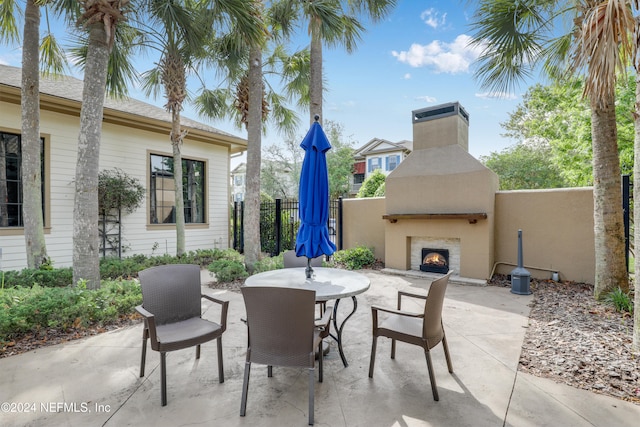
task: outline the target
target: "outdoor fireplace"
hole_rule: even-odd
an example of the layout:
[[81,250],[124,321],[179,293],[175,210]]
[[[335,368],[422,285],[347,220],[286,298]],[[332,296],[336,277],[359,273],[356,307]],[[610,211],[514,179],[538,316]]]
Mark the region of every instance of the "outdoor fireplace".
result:
[[422,262],[420,266],[420,270],[426,272],[430,272],[446,274],[449,270],[449,251],[446,249],[440,249],[422,248]]

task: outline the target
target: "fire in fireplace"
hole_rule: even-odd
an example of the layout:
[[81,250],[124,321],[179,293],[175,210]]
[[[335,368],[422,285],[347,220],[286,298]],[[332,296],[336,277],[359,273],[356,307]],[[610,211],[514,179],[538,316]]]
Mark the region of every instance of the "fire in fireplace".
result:
[[440,249],[422,248],[422,263],[420,266],[420,270],[426,272],[432,272],[446,274],[449,269],[449,251],[446,249]]

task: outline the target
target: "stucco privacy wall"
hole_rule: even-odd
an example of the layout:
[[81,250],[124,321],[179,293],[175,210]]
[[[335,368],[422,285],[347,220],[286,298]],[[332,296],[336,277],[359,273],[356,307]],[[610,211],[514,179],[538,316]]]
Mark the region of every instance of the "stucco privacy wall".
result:
[[343,242],[344,248],[350,248],[362,245],[373,249],[375,258],[385,260],[385,221],[381,218],[386,212],[385,197],[372,198],[343,199]]
[[[48,254],[57,267],[72,266],[72,241],[74,186],[79,120],[77,116],[42,110],[40,130],[49,147],[51,172],[49,176],[50,182],[50,225],[45,236]],[[207,224],[188,226],[185,234],[186,250],[191,250],[218,247],[228,247],[228,187],[229,165],[227,147],[191,140],[188,135],[182,148],[183,158],[207,161]],[[120,168],[129,175],[139,180],[144,187],[148,188],[149,152],[172,156],[172,151],[168,135],[104,122],[101,146],[100,169]],[[129,254],[176,254],[176,233],[173,225],[147,225],[148,197],[144,198],[143,204],[134,212],[123,216],[123,245]],[[1,235],[2,260],[0,267],[4,270],[22,269],[26,267],[24,238],[21,232],[14,235]],[[0,102],[0,129],[9,132],[20,133],[20,109],[15,104]]]
[[[561,279],[594,283],[595,277],[594,263],[595,257],[593,226],[593,196],[591,187],[565,189],[514,191],[501,191],[496,193],[495,205],[494,260],[498,263],[517,263],[517,230],[523,229],[523,244],[524,264],[528,266],[558,271]],[[385,221],[381,218],[385,211],[385,198],[369,199],[347,199],[343,203],[344,226],[343,247],[350,248],[362,244],[373,247],[376,257],[386,262],[385,253],[389,254],[385,247]],[[437,220],[453,228],[459,228],[462,236],[475,225],[459,220],[449,221]],[[549,278],[552,272],[530,268],[531,277]],[[497,264],[494,273],[508,274],[514,267],[510,265]],[[393,240],[394,229],[390,226],[387,238]],[[404,228],[411,227],[410,222],[394,224]],[[407,230],[399,230],[403,236]],[[473,251],[468,256],[474,257]]]
[[[523,238],[523,259],[525,266],[558,271],[561,279],[595,283],[595,260],[593,206],[593,192],[591,187],[562,189],[497,192],[496,198],[495,262],[517,263],[517,231],[522,228]],[[551,278],[551,272],[528,267],[532,277]],[[497,265],[496,273],[508,273],[515,267],[507,265]]]

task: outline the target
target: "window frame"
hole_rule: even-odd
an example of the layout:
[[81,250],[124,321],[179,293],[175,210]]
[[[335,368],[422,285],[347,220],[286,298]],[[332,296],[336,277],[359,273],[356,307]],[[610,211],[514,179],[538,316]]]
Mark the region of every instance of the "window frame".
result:
[[[385,165],[386,171],[391,171],[395,170],[398,166],[400,162],[400,155],[396,154],[392,155],[390,155],[386,157],[385,161]],[[395,160],[395,165],[394,163],[393,168],[391,168],[391,159]]]
[[[51,221],[50,217],[51,211],[51,184],[50,165],[51,153],[50,155],[51,135],[42,133],[40,135],[43,146],[42,155],[43,155],[41,176],[42,182],[42,196],[43,214],[44,234],[50,234],[51,230]],[[0,236],[17,236],[24,235],[24,225],[18,226],[0,227]],[[0,126],[0,133],[15,135],[20,137],[20,144],[22,144],[21,137],[21,130],[13,128],[4,127]],[[20,175],[20,187],[21,189],[22,178]]]
[[[202,222],[185,222],[185,228],[207,228],[209,224],[209,189],[208,177],[209,173],[208,168],[208,159],[194,156],[182,155],[182,162],[189,162],[189,161],[202,163],[202,171],[204,175],[202,178]],[[152,186],[152,156],[156,156],[164,158],[173,158],[173,154],[152,150],[147,150],[147,171],[146,175],[147,179],[147,204],[146,215],[148,228],[175,228],[176,222],[152,222],[152,214],[153,200],[152,193],[154,186]],[[187,168],[183,166],[183,181],[187,172]],[[187,197],[184,198],[185,206],[185,211],[187,208]],[[173,175],[171,175],[171,181],[173,184]],[[183,188],[183,192],[188,190]],[[175,203],[171,206],[175,207]]]
[[[373,156],[368,158],[367,165],[367,172],[372,174],[375,170],[382,169],[382,158],[378,156],[373,157]],[[377,167],[373,167],[373,160],[376,160]]]

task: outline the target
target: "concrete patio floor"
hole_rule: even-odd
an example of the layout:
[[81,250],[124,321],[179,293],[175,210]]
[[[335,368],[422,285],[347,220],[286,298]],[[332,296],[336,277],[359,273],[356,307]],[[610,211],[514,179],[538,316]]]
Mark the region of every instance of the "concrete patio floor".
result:
[[[371,344],[371,304],[394,306],[398,288],[426,292],[430,283],[427,278],[393,275],[364,270],[371,280],[371,289],[358,297],[358,309],[344,329],[344,350],[350,366],[343,367],[334,342],[325,360],[323,383],[315,382],[315,426],[607,426],[637,426],[640,419],[640,406],[517,372],[518,360],[527,325],[531,296],[515,295],[505,288],[464,285],[455,280],[447,288],[443,317],[455,374],[448,374],[442,346],[435,347],[432,356],[441,401],[433,401],[424,355],[418,347],[399,343],[395,360],[390,359],[390,340],[379,339],[374,379],[367,378]],[[232,426],[307,426],[307,373],[303,370],[275,367],[273,378],[267,378],[265,366],[254,365],[251,374],[246,418],[239,415],[246,343],[246,327],[240,320],[244,315],[244,304],[240,293],[203,288],[204,292],[230,301],[228,330],[223,337],[225,383],[218,383],[216,343],[203,344],[201,359],[196,361],[194,348],[175,352],[167,355],[168,406],[160,406],[159,354],[148,350],[145,378],[139,377],[142,326],[138,325],[80,340],[37,350],[0,360],[0,402],[5,402],[0,413],[0,426],[190,426],[209,425]],[[219,315],[215,306],[208,306],[203,317],[217,320]],[[340,304],[342,316],[351,310],[351,301],[347,299]]]

